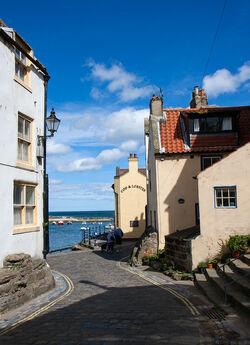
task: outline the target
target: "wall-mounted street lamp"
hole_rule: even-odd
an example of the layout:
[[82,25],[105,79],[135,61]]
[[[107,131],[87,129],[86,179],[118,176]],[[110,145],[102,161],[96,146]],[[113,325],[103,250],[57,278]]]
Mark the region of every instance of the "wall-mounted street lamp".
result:
[[46,129],[50,132],[50,135],[43,135],[45,136],[38,135],[38,143],[42,142],[41,141],[41,140],[46,141],[47,138],[53,137],[55,132],[57,132],[58,129],[60,124],[61,119],[60,121],[55,115],[55,112],[53,106],[49,117],[46,117],[45,121],[46,125]]
[[[45,259],[49,251],[49,228],[48,224],[49,220],[48,212],[49,208],[48,203],[48,176],[46,172],[46,139],[54,136],[54,133],[57,131],[60,124],[60,120],[55,116],[55,112],[53,106],[50,114],[47,118],[45,114],[44,123],[44,136],[38,135],[38,144],[40,147],[41,143],[42,140],[43,144],[43,154],[39,156],[41,157],[42,155],[43,159],[43,255]],[[51,135],[47,135],[47,131],[49,131]]]
[[51,137],[53,137],[55,132],[58,130],[60,124],[60,120],[55,116],[55,112],[53,106],[49,117],[46,118],[46,125],[48,130],[51,134],[48,136],[46,136],[46,138]]

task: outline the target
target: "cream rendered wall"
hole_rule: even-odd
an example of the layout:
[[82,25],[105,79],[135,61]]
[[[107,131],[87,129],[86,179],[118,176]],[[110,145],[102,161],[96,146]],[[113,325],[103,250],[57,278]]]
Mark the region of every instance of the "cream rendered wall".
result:
[[[158,209],[159,246],[159,248],[164,248],[165,244],[165,235],[196,225],[195,210],[195,205],[198,201],[198,187],[197,180],[193,179],[200,171],[201,167],[201,160],[200,155],[192,155],[192,159],[190,154],[181,155],[165,156],[163,161],[158,158],[157,157],[156,162]],[[181,204],[177,201],[184,198],[185,202]]]
[[[230,235],[243,234],[250,234],[250,143],[247,144],[207,169],[198,175],[200,213],[200,219],[201,235],[192,241],[192,245],[193,267],[196,267],[198,263],[214,257],[223,250]],[[237,208],[227,209],[214,208],[214,188],[219,186],[236,186],[237,198]]]
[[[138,158],[129,158],[129,171],[123,175],[119,179],[119,183],[115,177],[115,189],[118,193],[120,214],[119,219],[119,225],[124,233],[124,238],[139,238],[145,230],[146,218],[145,219],[146,194],[146,178],[144,174],[138,172]],[[130,221],[134,221],[139,220],[139,227],[130,227]],[[143,188],[141,189],[134,186],[139,186]]]
[[[114,179],[114,193],[115,211],[115,225],[119,226],[119,228],[121,223],[120,210],[120,196],[119,198],[120,190],[120,177],[115,176]],[[116,201],[116,197],[117,199],[117,204]]]
[[[43,242],[42,221],[43,217],[42,184],[42,166],[38,164],[36,157],[36,137],[38,132],[43,132],[44,97],[43,76],[32,67],[31,76],[31,91],[29,91],[23,86],[14,80],[15,72],[15,61],[14,48],[6,43],[0,37],[0,73],[1,77],[0,90],[0,111],[1,125],[0,148],[0,174],[1,178],[0,187],[0,207],[1,211],[0,226],[0,241],[1,245],[0,256],[0,267],[5,256],[9,254],[23,252],[27,253],[35,257],[42,257]],[[38,219],[39,231],[30,232],[19,234],[13,234],[13,185],[15,180],[29,182],[38,184]],[[17,135],[18,113],[19,111],[33,119],[33,133],[34,143],[32,152],[33,160],[33,168],[29,170],[17,167]]]
[[150,225],[156,229],[157,231],[158,229],[158,220],[153,218],[155,213],[157,216],[157,194],[156,173],[156,164],[155,159],[154,148],[152,138],[152,133],[151,122],[149,122],[150,126],[149,129],[150,131],[148,145],[148,153],[147,180],[148,178],[147,185],[147,205],[148,221],[148,225]]

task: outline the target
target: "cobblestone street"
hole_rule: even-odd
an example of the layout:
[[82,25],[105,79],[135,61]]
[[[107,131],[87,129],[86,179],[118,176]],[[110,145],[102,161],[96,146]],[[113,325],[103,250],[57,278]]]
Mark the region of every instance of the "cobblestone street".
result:
[[167,291],[158,287],[136,275],[118,266],[120,258],[128,254],[129,248],[123,248],[121,255],[115,254],[111,255],[98,251],[94,252],[87,250],[80,252],[72,252],[53,255],[48,256],[48,262],[52,269],[67,275],[72,281],[75,287],[72,293],[47,310],[42,312],[35,318],[6,333],[0,337],[0,344],[16,345],[61,344],[59,345],[80,344],[167,344],[171,345],[186,344],[212,344],[209,336],[205,335],[204,330],[197,316],[193,316],[189,308],[180,300]]

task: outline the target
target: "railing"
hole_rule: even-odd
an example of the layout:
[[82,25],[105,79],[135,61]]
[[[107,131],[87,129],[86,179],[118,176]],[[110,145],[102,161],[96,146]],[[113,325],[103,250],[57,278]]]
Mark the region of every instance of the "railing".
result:
[[[106,225],[104,224],[81,224],[81,228],[79,229],[81,232],[81,242],[87,244],[92,245],[93,242],[94,246],[97,244],[97,240],[100,236],[105,234],[109,232],[112,228],[113,231],[114,227],[113,224]],[[60,252],[68,250],[71,250],[73,243],[71,246],[67,243],[65,243],[63,248],[54,249],[49,251],[50,255],[52,253]]]
[[82,233],[82,242],[86,244],[87,240],[88,242],[88,244],[91,245],[91,241],[95,240],[94,241],[94,245],[96,245],[97,240],[98,236],[108,233],[113,227],[114,226],[110,225],[108,226],[101,226],[83,227],[80,229]]
[[222,276],[223,280],[224,292],[224,303],[227,304],[227,287],[230,286],[239,281],[250,275],[250,272],[244,275],[243,275],[237,279],[229,278],[232,280],[229,282],[227,282],[225,270],[225,266],[230,264],[230,263],[235,261],[238,260],[244,256],[244,254],[241,254],[239,257],[231,259],[221,266],[217,265],[216,270],[219,275]]

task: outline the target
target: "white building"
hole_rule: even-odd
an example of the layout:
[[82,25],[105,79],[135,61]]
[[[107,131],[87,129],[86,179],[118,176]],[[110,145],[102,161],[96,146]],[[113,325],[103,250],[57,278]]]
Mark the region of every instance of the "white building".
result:
[[43,257],[43,165],[42,152],[38,153],[38,144],[37,135],[44,135],[44,119],[46,104],[48,75],[43,65],[34,57],[32,48],[16,33],[14,29],[8,28],[0,19],[0,111],[1,125],[0,148],[0,207],[1,211],[0,224],[0,268],[6,255],[23,252],[39,258]]

